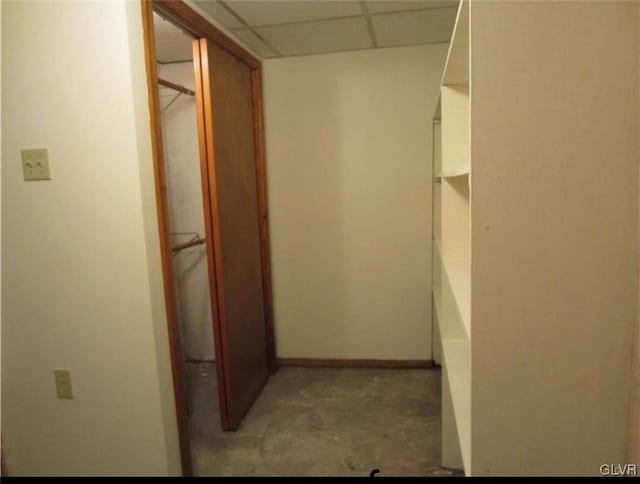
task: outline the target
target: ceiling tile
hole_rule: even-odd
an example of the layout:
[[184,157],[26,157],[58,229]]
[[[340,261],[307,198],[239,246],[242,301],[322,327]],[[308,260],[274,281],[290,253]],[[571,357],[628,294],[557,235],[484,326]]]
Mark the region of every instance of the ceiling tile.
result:
[[252,31],[248,29],[242,29],[238,30],[234,30],[233,33],[239,38],[244,41],[246,45],[262,58],[270,58],[279,56],[269,46]]
[[219,21],[228,28],[236,28],[245,26],[239,20],[226,9],[216,0],[194,0],[192,2],[215,19]]
[[256,28],[255,30],[262,36],[284,56],[312,54],[361,49],[372,47],[365,20],[361,17],[341,19]]
[[300,1],[282,0],[278,1],[266,0],[262,1],[248,0],[227,0],[226,3],[251,26],[261,26],[303,21],[358,15],[362,13],[359,2],[355,0],[332,0],[322,1],[314,0]]
[[186,34],[173,24],[154,13],[154,26],[156,45],[156,56],[159,62],[172,62],[192,60],[192,37]]
[[369,0],[366,2],[369,12],[373,14],[383,12],[388,12],[412,10],[428,8],[432,8],[457,6],[459,4],[459,0]]
[[457,7],[381,15],[376,15],[371,18],[378,45],[382,47],[388,47],[443,42],[450,42],[457,11]]

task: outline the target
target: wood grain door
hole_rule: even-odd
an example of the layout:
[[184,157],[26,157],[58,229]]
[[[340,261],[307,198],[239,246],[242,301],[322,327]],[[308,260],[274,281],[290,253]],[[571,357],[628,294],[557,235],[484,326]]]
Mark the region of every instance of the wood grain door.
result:
[[209,274],[211,282],[213,319],[216,348],[216,362],[222,425],[225,430],[235,430],[259,395],[269,376],[266,335],[266,317],[262,270],[259,210],[251,67],[206,39],[194,40],[194,66],[195,70],[205,219],[208,245]]

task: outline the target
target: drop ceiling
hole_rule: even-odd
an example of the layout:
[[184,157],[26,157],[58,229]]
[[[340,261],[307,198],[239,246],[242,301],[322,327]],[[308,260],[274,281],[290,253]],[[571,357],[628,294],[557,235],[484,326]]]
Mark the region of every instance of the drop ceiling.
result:
[[[192,4],[224,26],[263,59],[366,49],[449,42],[451,37],[457,11],[457,0],[278,0],[192,0]],[[190,59],[190,38],[183,33],[181,37],[166,28],[167,32],[156,32],[156,40],[160,61],[169,62]]]

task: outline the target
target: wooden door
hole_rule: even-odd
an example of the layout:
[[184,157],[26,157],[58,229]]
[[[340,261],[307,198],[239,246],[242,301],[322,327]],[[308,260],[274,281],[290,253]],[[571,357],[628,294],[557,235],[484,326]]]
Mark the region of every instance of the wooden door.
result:
[[216,363],[222,422],[224,430],[235,430],[259,395],[269,376],[266,332],[266,318],[262,268],[258,190],[251,67],[206,39],[194,40],[194,58],[202,171],[205,223],[207,235],[209,268],[212,304],[216,353]]

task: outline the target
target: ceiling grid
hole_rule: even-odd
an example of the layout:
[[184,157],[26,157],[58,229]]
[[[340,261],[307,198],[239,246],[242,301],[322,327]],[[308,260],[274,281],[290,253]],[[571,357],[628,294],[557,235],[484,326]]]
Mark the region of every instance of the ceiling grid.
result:
[[[263,59],[379,48],[444,43],[450,40],[457,11],[458,0],[193,0],[194,4],[227,28]],[[181,55],[177,47],[175,55],[169,54],[171,43],[179,42],[174,36],[170,39],[159,39],[158,43],[167,46],[166,62],[176,62]]]
[[370,35],[373,47],[376,48],[378,47],[378,44],[373,26],[366,1],[360,0],[360,6],[367,23],[367,27]]

